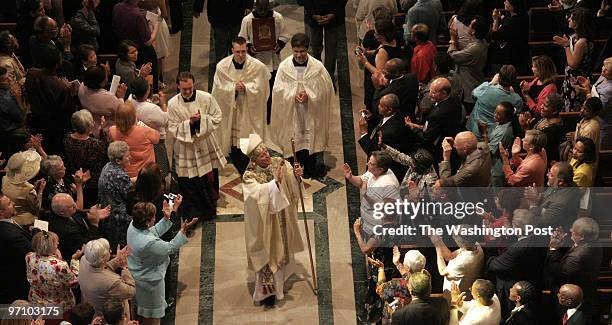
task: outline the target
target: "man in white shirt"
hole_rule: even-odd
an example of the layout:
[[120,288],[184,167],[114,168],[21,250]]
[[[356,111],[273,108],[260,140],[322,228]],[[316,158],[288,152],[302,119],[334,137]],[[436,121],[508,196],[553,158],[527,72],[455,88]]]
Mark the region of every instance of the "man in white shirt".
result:
[[[452,236],[459,248],[454,251],[450,251],[440,236],[430,236],[432,242],[436,248],[438,272],[444,277],[443,291],[447,292],[451,290],[451,284],[456,283],[461,290],[469,290],[474,282],[481,273],[484,263],[484,251],[474,236],[456,234]],[[460,226],[463,231],[471,226],[464,224]]]
[[369,170],[360,176],[353,175],[350,167],[346,162],[343,166],[344,173],[347,180],[353,185],[359,188],[362,195],[360,212],[361,216],[361,220],[356,221],[360,226],[366,236],[370,237],[374,235],[373,227],[382,224],[382,215],[377,215],[374,207],[378,204],[385,202],[394,202],[399,199],[399,182],[391,170],[392,158],[385,152],[379,151],[375,151],[371,153],[367,165]]
[[[495,294],[495,287],[491,281],[482,279],[477,279],[473,284],[471,288],[471,293],[474,299],[469,301],[464,301],[466,292],[460,293],[457,284],[453,283],[451,289],[451,319],[450,324],[468,325],[499,325],[501,318],[501,313],[499,300]],[[462,317],[458,320],[457,311],[462,312]]]

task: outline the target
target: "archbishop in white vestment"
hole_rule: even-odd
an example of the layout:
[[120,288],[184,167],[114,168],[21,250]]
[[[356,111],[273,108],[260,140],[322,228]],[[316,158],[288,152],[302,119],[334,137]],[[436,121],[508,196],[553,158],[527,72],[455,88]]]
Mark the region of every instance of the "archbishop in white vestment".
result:
[[[290,163],[279,157],[271,158],[258,135],[252,134],[248,139],[242,139],[241,149],[251,160],[243,177],[245,240],[249,270],[255,272],[255,287],[253,298],[255,302],[274,303],[274,296],[280,300],[284,298],[284,283],[295,271],[294,254],[304,249],[303,243],[297,223],[297,205],[299,201],[299,186],[303,186],[294,175],[294,170]],[[296,173],[301,176],[301,169],[296,168]]]
[[[306,62],[298,62],[293,56],[286,59],[280,64],[272,91],[272,116],[270,126],[270,140],[279,147],[285,157],[292,156],[291,138],[295,138],[296,151],[308,150],[310,155],[327,150],[329,137],[328,133],[330,123],[332,103],[334,96],[333,84],[329,74],[322,63],[310,55],[304,54],[308,56]],[[301,103],[296,100],[296,95],[304,90],[308,98],[305,103]]]
[[225,58],[217,64],[212,91],[212,95],[220,107],[223,117],[220,126],[217,130],[217,138],[221,143],[221,147],[225,155],[230,155],[232,161],[242,175],[249,160],[238,150],[240,138],[248,138],[250,133],[258,134],[265,138],[266,130],[266,105],[269,95],[269,80],[271,75],[265,65],[258,60],[246,54],[246,41],[239,37],[232,44],[233,55]]

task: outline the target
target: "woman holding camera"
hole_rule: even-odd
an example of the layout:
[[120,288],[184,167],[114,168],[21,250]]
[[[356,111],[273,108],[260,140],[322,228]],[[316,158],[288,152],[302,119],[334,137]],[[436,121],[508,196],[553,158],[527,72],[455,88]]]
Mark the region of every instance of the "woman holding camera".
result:
[[136,285],[136,293],[134,302],[136,306],[136,312],[142,319],[143,325],[159,324],[160,319],[165,316],[166,307],[164,278],[170,261],[170,255],[175,254],[188,240],[186,236],[188,230],[197,222],[197,218],[187,221],[182,221],[180,230],[171,241],[165,241],[159,238],[172,227],[171,217],[181,205],[182,196],[178,195],[173,204],[164,201],[162,210],[164,215],[163,219],[156,223],[155,218],[157,210],[154,204],[149,202],[138,202],[132,210],[133,221],[130,223],[127,234],[127,243],[133,249],[128,258],[128,267],[134,278]]

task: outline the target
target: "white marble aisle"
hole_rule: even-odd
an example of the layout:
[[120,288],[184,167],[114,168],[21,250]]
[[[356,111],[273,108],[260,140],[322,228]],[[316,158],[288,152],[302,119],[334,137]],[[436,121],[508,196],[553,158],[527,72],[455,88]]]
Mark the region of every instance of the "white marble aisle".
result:
[[[213,248],[203,245],[203,230],[199,226],[191,240],[181,251],[179,262],[178,287],[175,324],[213,323],[218,324],[315,324],[322,317],[319,313],[320,306],[309,285],[310,267],[306,251],[295,256],[301,267],[300,275],[286,296],[286,301],[269,310],[253,305],[251,297],[252,283],[248,282],[253,277],[247,273],[245,253],[243,221],[225,221],[215,223],[214,256],[214,293],[212,299],[212,318],[202,317],[201,300],[210,298],[201,296],[201,266],[205,250]],[[352,272],[350,242],[352,228],[348,221],[346,194],[342,170],[343,156],[339,101],[338,97],[332,110],[330,155],[325,162],[333,166],[327,177],[342,185],[326,194],[327,205],[323,208],[326,218],[326,236],[321,239],[326,243],[316,242],[315,238],[313,220],[309,220],[311,238],[313,246],[328,246],[328,254],[325,259],[330,286],[333,320],[329,319],[324,323],[351,324],[356,323],[355,302]],[[210,43],[210,29],[205,11],[199,19],[194,20],[193,27],[191,70],[195,75],[197,88],[207,90]],[[222,198],[218,214],[242,214],[242,207],[239,198],[240,193],[239,176],[231,165],[221,172]],[[281,5],[274,8],[286,17],[290,31],[304,32],[303,8],[296,5]],[[347,31],[351,84],[361,86],[360,75],[352,55],[354,28],[352,8],[347,7]],[[327,185],[313,180],[308,191],[311,194],[322,189]],[[352,89],[354,110],[358,109],[360,100],[358,89]],[[306,211],[313,211],[312,195],[308,195]],[[282,58],[292,55],[288,44],[282,52]],[[303,222],[299,220],[303,235]],[[363,156],[359,166],[363,168]]]

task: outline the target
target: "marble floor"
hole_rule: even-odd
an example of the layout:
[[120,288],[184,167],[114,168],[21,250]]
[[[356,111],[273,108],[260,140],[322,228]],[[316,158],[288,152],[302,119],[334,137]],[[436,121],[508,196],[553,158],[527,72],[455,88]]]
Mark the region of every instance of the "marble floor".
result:
[[[169,294],[176,295],[176,305],[169,310],[162,324],[362,324],[365,292],[365,272],[364,259],[354,241],[352,226],[359,207],[359,191],[345,183],[341,166],[346,161],[355,170],[365,170],[365,156],[361,150],[355,147],[358,111],[362,105],[363,77],[353,53],[357,43],[353,9],[350,1],[347,7],[346,29],[338,43],[338,92],[332,108],[330,136],[331,142],[330,150],[324,161],[331,169],[325,179],[306,181],[305,213],[300,213],[300,228],[306,244],[306,233],[303,218],[307,219],[315,267],[318,290],[314,295],[310,261],[307,250],[296,255],[298,270],[288,283],[288,290],[284,300],[272,309],[254,305],[252,300],[253,274],[249,274],[245,255],[244,232],[240,177],[231,163],[220,172],[221,196],[216,219],[205,222],[196,229],[188,244],[181,249],[176,263],[169,273],[177,289]],[[172,81],[179,70],[190,70],[195,76],[198,89],[207,90],[211,74],[210,59],[211,42],[209,26],[205,11],[198,19],[187,18],[184,31],[171,37],[176,52],[166,60],[165,74],[169,89],[175,89]],[[303,9],[291,0],[285,0],[273,9],[284,15],[291,33],[304,31]],[[292,54],[288,45],[281,53],[283,58]],[[183,5],[190,6],[190,0]]]

